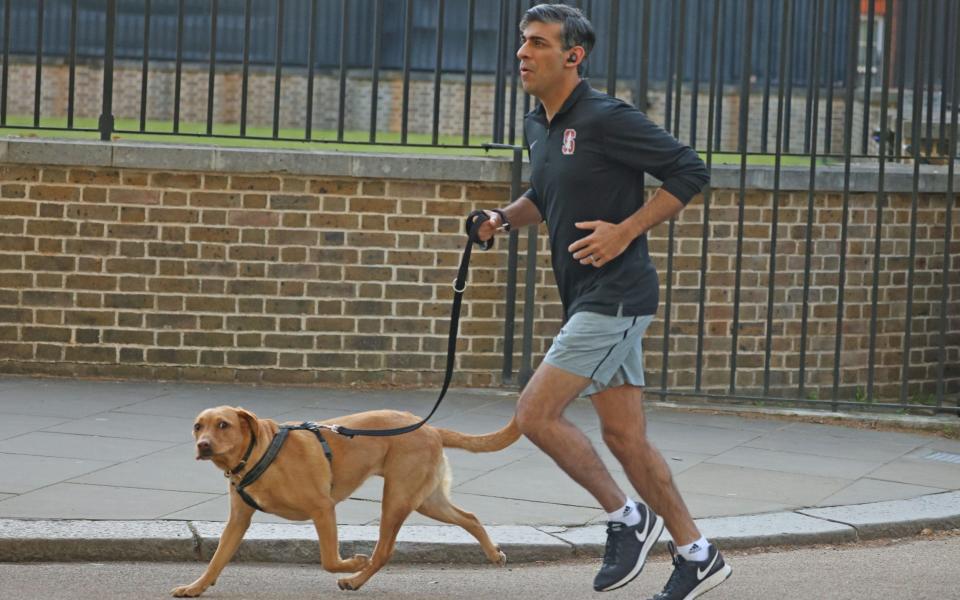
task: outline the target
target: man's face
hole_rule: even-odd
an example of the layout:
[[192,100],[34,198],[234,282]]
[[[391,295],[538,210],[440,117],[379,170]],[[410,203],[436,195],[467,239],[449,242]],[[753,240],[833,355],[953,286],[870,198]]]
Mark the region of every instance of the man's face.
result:
[[[540,98],[562,82],[570,51],[563,51],[561,39],[562,23],[546,23],[534,21],[529,23],[521,35],[521,45],[516,54],[520,62],[520,78],[524,92]],[[576,68],[571,63],[570,68]]]

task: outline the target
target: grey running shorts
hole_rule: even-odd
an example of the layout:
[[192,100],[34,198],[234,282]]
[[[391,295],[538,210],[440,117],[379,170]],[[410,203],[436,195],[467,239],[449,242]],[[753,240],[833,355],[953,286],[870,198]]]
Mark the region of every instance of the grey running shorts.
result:
[[653,319],[653,315],[637,316],[610,316],[592,312],[582,311],[576,313],[564,324],[544,358],[544,362],[566,371],[593,380],[580,395],[588,396],[607,389],[627,384],[643,387],[645,383],[643,365],[642,336]]

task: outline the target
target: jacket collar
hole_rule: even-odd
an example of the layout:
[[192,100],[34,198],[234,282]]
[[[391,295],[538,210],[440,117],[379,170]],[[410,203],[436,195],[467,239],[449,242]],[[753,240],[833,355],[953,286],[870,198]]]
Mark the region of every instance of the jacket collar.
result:
[[[554,116],[554,121],[561,115],[569,110],[584,96],[590,91],[591,87],[587,79],[582,79],[572,91]],[[540,120],[546,123],[546,113],[545,108],[542,103],[538,103],[534,113]]]

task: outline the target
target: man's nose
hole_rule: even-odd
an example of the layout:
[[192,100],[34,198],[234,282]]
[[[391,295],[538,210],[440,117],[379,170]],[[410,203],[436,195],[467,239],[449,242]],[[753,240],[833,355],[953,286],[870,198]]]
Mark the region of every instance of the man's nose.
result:
[[516,57],[521,60],[522,60],[525,55],[526,57],[527,52],[526,48],[527,48],[526,42],[519,47],[516,53]]

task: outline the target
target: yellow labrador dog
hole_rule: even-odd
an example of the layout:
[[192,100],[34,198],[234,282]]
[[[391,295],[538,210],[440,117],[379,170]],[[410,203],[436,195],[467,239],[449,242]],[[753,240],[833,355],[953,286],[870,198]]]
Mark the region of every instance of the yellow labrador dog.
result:
[[[319,436],[314,430],[292,429],[286,432],[275,420],[261,419],[244,408],[223,406],[202,411],[195,421],[194,432],[198,460],[211,460],[230,480],[230,514],[214,556],[203,574],[195,582],[171,590],[174,597],[197,597],[213,584],[238,548],[257,508],[290,520],[313,520],[319,540],[321,564],[326,571],[355,574],[337,581],[340,589],[357,590],[390,559],[400,527],[413,510],[444,523],[458,524],[476,538],[490,561],[501,566],[507,561],[503,552],[492,542],[478,518],[454,505],[449,498],[450,469],[443,451],[444,447],[460,448],[472,452],[494,452],[509,446],[521,436],[514,419],[500,431],[482,435],[470,435],[427,425],[412,432],[390,437],[345,437],[324,429]],[[334,505],[349,497],[366,479],[375,474],[384,477],[380,534],[371,558],[364,555],[340,558]],[[388,429],[416,424],[420,418],[405,412],[378,410],[336,418],[337,425],[357,429]],[[267,470],[239,493],[237,488],[268,450],[278,432],[288,436]]]

